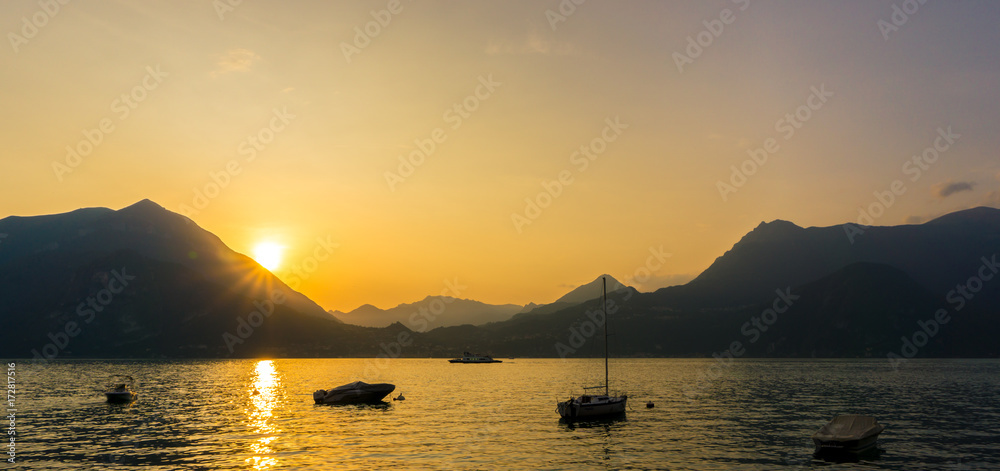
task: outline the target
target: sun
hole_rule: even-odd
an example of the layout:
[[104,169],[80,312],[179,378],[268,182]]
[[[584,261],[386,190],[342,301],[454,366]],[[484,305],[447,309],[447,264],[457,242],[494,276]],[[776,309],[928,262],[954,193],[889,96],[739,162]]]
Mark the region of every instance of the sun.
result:
[[280,266],[282,259],[282,254],[285,247],[281,245],[271,242],[261,242],[256,245],[253,250],[253,258],[262,266],[272,272]]

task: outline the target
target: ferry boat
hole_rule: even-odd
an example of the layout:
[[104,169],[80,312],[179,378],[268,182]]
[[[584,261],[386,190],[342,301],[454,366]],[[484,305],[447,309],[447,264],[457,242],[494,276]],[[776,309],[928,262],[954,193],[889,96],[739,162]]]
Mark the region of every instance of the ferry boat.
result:
[[496,360],[491,357],[487,355],[476,354],[472,354],[468,352],[464,352],[463,357],[449,360],[450,363],[502,363],[502,360]]

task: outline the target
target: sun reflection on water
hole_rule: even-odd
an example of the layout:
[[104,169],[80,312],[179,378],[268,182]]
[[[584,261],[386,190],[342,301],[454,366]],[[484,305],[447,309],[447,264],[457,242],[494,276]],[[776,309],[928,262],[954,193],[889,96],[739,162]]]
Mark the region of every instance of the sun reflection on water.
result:
[[255,470],[265,470],[277,466],[278,460],[271,455],[275,452],[271,444],[278,438],[276,434],[282,432],[272,424],[273,411],[277,404],[280,381],[272,360],[261,360],[256,363],[253,381],[247,392],[250,398],[250,406],[245,409],[247,416],[247,423],[253,433],[259,437],[250,446],[250,450],[253,456],[244,461]]

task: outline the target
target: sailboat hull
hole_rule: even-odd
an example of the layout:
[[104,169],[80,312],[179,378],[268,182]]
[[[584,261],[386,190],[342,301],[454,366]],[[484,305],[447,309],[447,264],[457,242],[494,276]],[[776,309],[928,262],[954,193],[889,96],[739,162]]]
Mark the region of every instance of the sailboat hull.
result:
[[562,418],[568,420],[577,420],[597,418],[604,418],[623,414],[627,406],[627,396],[582,396],[571,400],[559,402],[557,406],[557,410]]

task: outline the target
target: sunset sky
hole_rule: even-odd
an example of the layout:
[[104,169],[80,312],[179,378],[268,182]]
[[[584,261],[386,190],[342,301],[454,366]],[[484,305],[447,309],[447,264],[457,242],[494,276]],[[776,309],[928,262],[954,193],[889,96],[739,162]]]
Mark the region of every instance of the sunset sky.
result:
[[874,225],[913,223],[977,205],[1000,207],[1000,3],[964,1],[684,1],[397,1],[275,2],[222,0],[138,2],[33,0],[0,2],[0,28],[7,42],[0,53],[1,217],[59,213],[93,205],[119,209],[146,198],[188,216],[242,254],[268,242],[281,261],[273,271],[287,281],[300,270],[300,290],[327,309],[351,310],[366,302],[385,308],[439,294],[457,280],[463,297],[490,303],[545,303],[605,272],[646,292],[692,279],[762,221],[785,219],[807,228],[858,221],[860,208],[874,208]]

